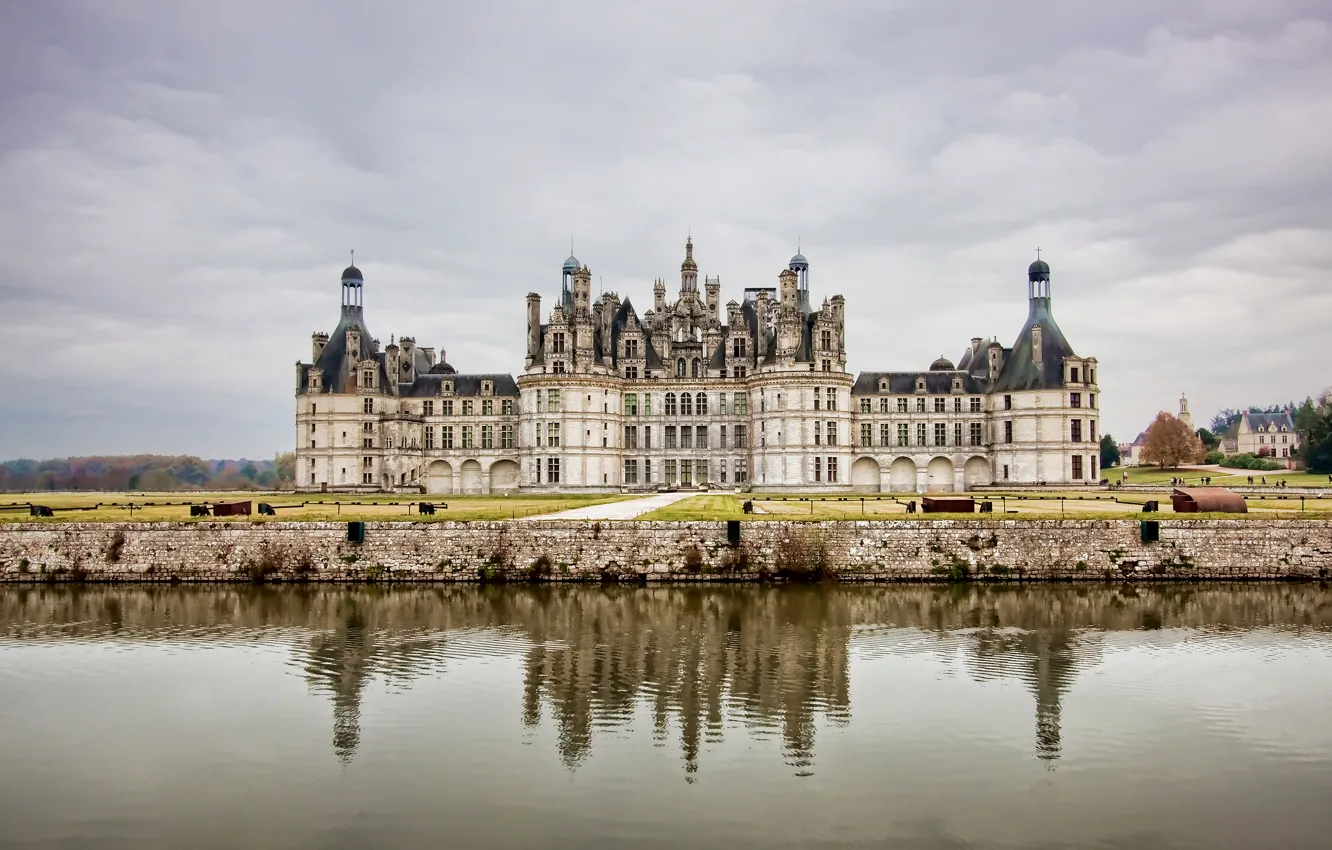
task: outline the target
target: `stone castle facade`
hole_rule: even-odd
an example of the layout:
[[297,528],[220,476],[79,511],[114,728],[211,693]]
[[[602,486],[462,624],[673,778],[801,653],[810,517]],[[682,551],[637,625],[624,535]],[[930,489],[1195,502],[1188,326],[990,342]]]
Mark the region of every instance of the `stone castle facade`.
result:
[[341,317],[334,332],[313,334],[311,361],[296,366],[297,479],[300,490],[455,493],[646,490],[667,487],[709,487],[838,492],[949,492],[982,485],[1093,482],[1099,479],[1097,359],[1076,355],[1052,316],[1049,265],[1039,259],[1028,268],[1029,315],[1013,346],[973,337],[956,364],[941,357],[924,370],[848,373],[844,297],[833,294],[816,307],[810,293],[810,263],[797,253],[771,287],[750,288],[723,306],[720,278],[700,278],[691,240],[686,243],[677,295],[668,302],[664,280],[655,281],[652,307],[641,314],[612,292],[592,297],[590,269],[572,256],[563,264],[559,297],[544,315],[540,293],[526,297],[526,353],[523,374],[460,374],[435,350],[402,336],[382,348],[365,327],[362,272],[353,265],[343,271]]

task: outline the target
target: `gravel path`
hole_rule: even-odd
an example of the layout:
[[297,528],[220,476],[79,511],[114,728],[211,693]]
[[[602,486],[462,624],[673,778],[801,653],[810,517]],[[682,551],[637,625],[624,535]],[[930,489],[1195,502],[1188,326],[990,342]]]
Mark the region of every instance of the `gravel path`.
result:
[[551,520],[628,520],[678,501],[696,496],[699,492],[683,492],[661,493],[634,499],[571,509],[565,511],[523,518],[530,521]]

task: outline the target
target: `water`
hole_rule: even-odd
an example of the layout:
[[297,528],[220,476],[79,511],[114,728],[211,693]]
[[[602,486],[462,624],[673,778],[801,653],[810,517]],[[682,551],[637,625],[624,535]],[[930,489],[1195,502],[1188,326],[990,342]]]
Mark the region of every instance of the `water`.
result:
[[359,589],[117,587],[0,589],[0,848],[462,848],[763,847],[986,848],[1323,848],[1332,842],[1332,595],[1314,585],[1157,587],[552,588],[548,587]]

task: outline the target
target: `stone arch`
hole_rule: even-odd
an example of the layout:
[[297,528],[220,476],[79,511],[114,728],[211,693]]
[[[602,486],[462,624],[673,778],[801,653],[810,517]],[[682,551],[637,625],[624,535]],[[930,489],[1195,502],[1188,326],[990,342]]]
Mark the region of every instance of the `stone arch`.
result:
[[881,490],[881,470],[878,461],[871,457],[865,456],[857,459],[853,462],[851,470],[851,483],[855,492],[876,493]]
[[914,493],[917,489],[917,468],[915,463],[912,459],[905,457],[899,457],[893,461],[890,467],[890,492]]
[[508,459],[500,459],[491,464],[489,472],[491,492],[512,492],[517,490],[519,486],[519,466],[515,461]]
[[447,461],[441,460],[431,462],[427,470],[427,489],[429,493],[449,494],[453,492],[453,469]]
[[967,460],[964,466],[964,479],[967,489],[972,489],[973,487],[991,484],[993,479],[991,466],[988,460],[979,456],[973,456]]
[[954,464],[946,457],[935,457],[928,462],[927,469],[927,492],[954,492]]
[[461,478],[461,492],[465,494],[479,494],[483,492],[482,481],[482,469],[480,463],[474,459],[468,459],[463,462],[460,468]]

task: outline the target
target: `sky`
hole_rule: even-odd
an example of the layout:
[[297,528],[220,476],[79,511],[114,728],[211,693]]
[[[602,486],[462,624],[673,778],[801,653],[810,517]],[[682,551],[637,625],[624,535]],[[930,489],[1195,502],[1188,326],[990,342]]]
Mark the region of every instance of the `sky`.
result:
[[921,370],[941,354],[956,360],[974,335],[1012,343],[1026,317],[1026,271],[1038,245],[1051,266],[1055,315],[1078,355],[1099,358],[1104,430],[1128,440],[1186,392],[1199,425],[1220,408],[1301,399],[1332,384],[1320,352],[1332,315],[1332,7],[1324,0],[1131,0],[1111,4],[1044,0],[597,2],[378,3],[329,0],[0,1],[0,458],[143,452],[262,457],[294,447],[294,362],[310,359],[310,334],[337,324],[340,273],[352,248],[365,275],[366,324],[382,342],[401,334],[443,350],[459,372],[520,372],[524,353],[524,294],[536,290],[550,308],[571,243],[595,284],[648,308],[656,276],[675,287],[687,232],[702,274],[721,277],[725,302],[750,286],[771,286],[798,244],[811,263],[811,294],[847,297],[849,369]]

